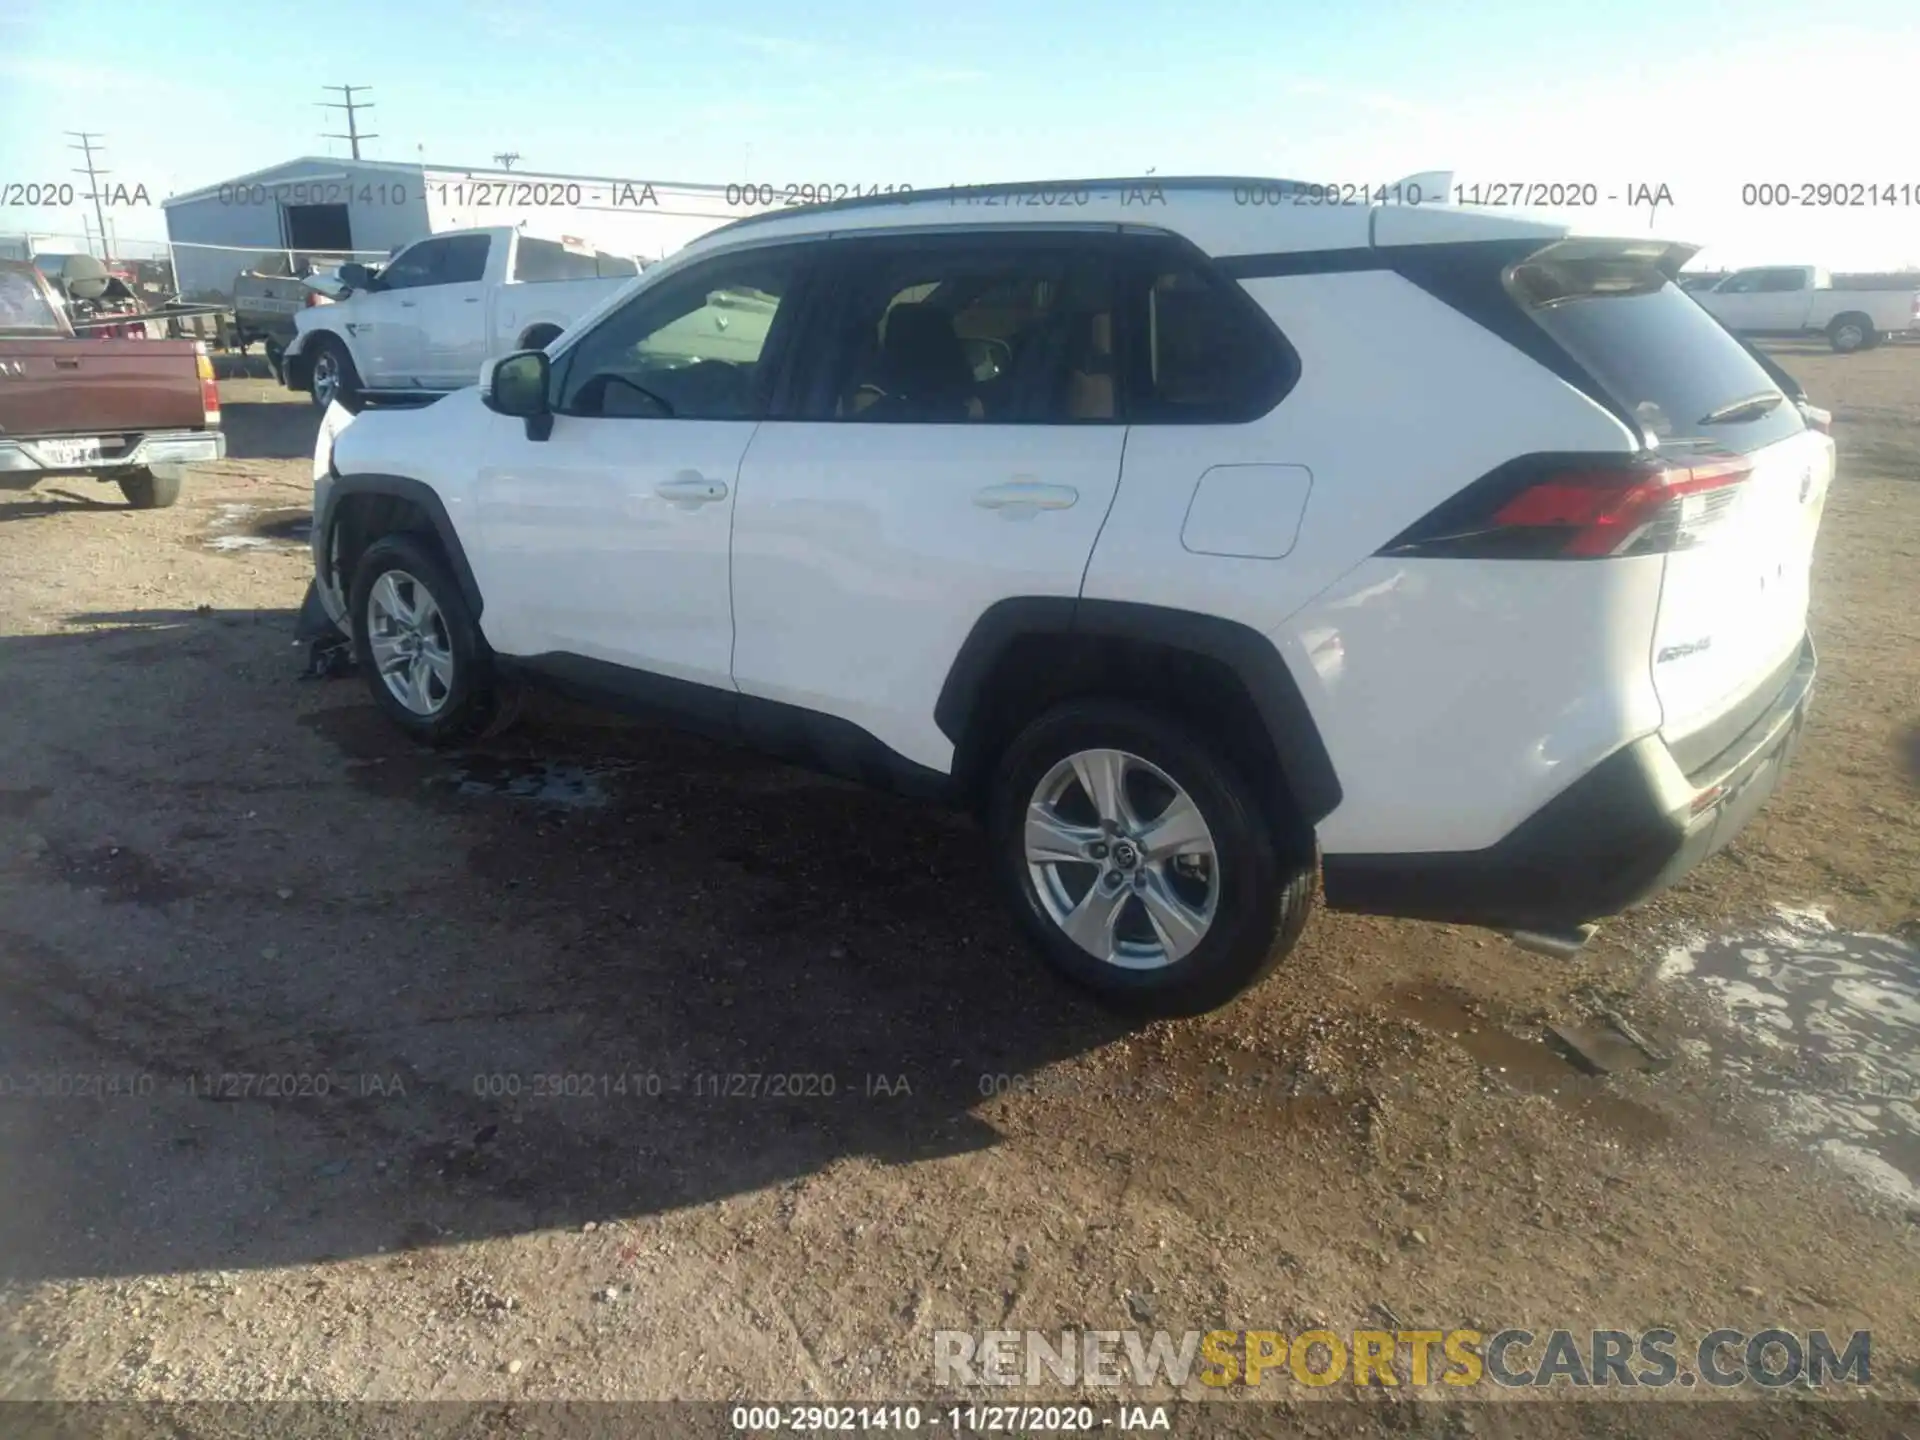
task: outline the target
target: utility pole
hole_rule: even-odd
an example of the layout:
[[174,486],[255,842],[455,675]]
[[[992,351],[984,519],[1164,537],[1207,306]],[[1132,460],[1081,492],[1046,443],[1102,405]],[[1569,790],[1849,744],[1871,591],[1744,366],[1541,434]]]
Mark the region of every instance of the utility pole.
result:
[[506,170],[511,171],[514,163],[521,157],[519,152],[500,152],[494,154],[493,158]]
[[[100,138],[97,132],[65,132],[80,142],[67,147],[82,151],[85,161],[85,168],[75,167],[73,173],[87,175],[103,252],[109,249],[99,186],[99,177],[112,172],[97,169],[95,162],[95,144]],[[109,252],[101,258],[112,259]]]
[[370,86],[339,85],[335,86],[322,86],[323,90],[337,91],[343,94],[343,102],[321,102],[323,108],[343,109],[346,113],[347,134],[327,133],[321,138],[347,139],[350,144],[352,159],[361,159],[360,142],[364,139],[380,138],[375,134],[363,134],[357,130],[355,116],[357,111],[374,108],[371,102],[355,102],[352,97],[356,90],[363,91],[370,90]]

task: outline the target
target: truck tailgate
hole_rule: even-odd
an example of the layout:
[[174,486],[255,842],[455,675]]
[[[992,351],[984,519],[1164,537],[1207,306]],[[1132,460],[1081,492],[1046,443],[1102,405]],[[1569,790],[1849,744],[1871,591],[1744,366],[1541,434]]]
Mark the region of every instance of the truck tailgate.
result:
[[114,339],[80,340],[51,338],[0,338],[0,361],[6,361],[6,374],[0,377],[0,432],[21,436],[59,434],[96,435],[205,427],[206,419],[195,341]]

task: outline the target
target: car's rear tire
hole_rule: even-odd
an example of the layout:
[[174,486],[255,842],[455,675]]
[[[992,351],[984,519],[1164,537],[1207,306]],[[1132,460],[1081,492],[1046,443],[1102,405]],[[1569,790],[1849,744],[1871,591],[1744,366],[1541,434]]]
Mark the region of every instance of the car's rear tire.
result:
[[376,703],[396,725],[419,741],[438,746],[457,744],[488,731],[499,712],[500,698],[492,655],[453,576],[431,540],[413,533],[389,534],[366,548],[355,571],[349,602],[355,658]]
[[560,327],[549,323],[532,325],[521,337],[518,348],[524,350],[544,350],[563,333]]
[[314,407],[324,412],[336,398],[348,412],[358,412],[361,400],[360,380],[350,354],[343,343],[331,335],[321,335],[315,340],[312,356],[308,364],[308,389]]
[[1844,354],[1871,347],[1875,340],[1875,332],[1869,318],[1858,314],[1845,314],[1835,318],[1828,327],[1828,336],[1833,352]]
[[117,483],[130,507],[137,509],[168,508],[178,502],[183,482],[179,475],[161,476],[148,469],[140,469],[118,477]]
[[1038,717],[1013,740],[996,769],[987,811],[995,874],[1019,923],[1053,968],[1115,1008],[1154,1015],[1194,1015],[1223,1005],[1267,974],[1296,942],[1311,909],[1316,863],[1310,828],[1292,818],[1269,813],[1228,757],[1180,724],[1151,710],[1118,702],[1083,700],[1063,704]]

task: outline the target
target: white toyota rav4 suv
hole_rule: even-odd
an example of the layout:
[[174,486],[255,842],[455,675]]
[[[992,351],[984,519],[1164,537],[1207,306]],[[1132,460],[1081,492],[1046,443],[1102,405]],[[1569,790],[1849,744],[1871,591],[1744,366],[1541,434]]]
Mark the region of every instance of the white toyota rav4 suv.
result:
[[1759,361],[1672,282],[1688,246],[1575,237],[1556,225],[1435,206],[1344,206],[1292,182],[1157,178],[925,192],[761,215],[718,229],[638,279],[547,347],[489,361],[477,384],[414,412],[330,413],[315,468],[314,587],[302,621],[347,631],[378,705],[418,739],[453,743],[489,725],[506,687],[536,683],[681,720],[832,772],[968,805],[981,815],[1010,907],[1047,960],[1112,1003],[1189,1014],[1224,1002],[1266,972],[1301,932],[1318,878],[1330,908],[1494,927],[1537,949],[1568,952],[1603,918],[1657,891],[1732,837],[1774,787],[1802,728],[1815,668],[1806,630],[1810,557],[1834,461],[1832,444]]

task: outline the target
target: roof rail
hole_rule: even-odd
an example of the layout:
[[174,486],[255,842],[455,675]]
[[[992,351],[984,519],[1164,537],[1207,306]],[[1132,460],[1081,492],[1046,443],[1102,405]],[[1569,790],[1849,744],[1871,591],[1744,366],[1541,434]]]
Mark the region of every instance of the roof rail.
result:
[[814,215],[892,206],[901,207],[927,201],[948,200],[975,203],[990,196],[1105,189],[1123,192],[1149,189],[1193,191],[1257,187],[1269,192],[1277,187],[1281,193],[1307,189],[1310,182],[1269,177],[1199,176],[1149,176],[1029,181],[952,185],[924,190],[919,189],[790,206],[742,217],[706,233],[710,236],[727,233],[745,226],[796,215]]

